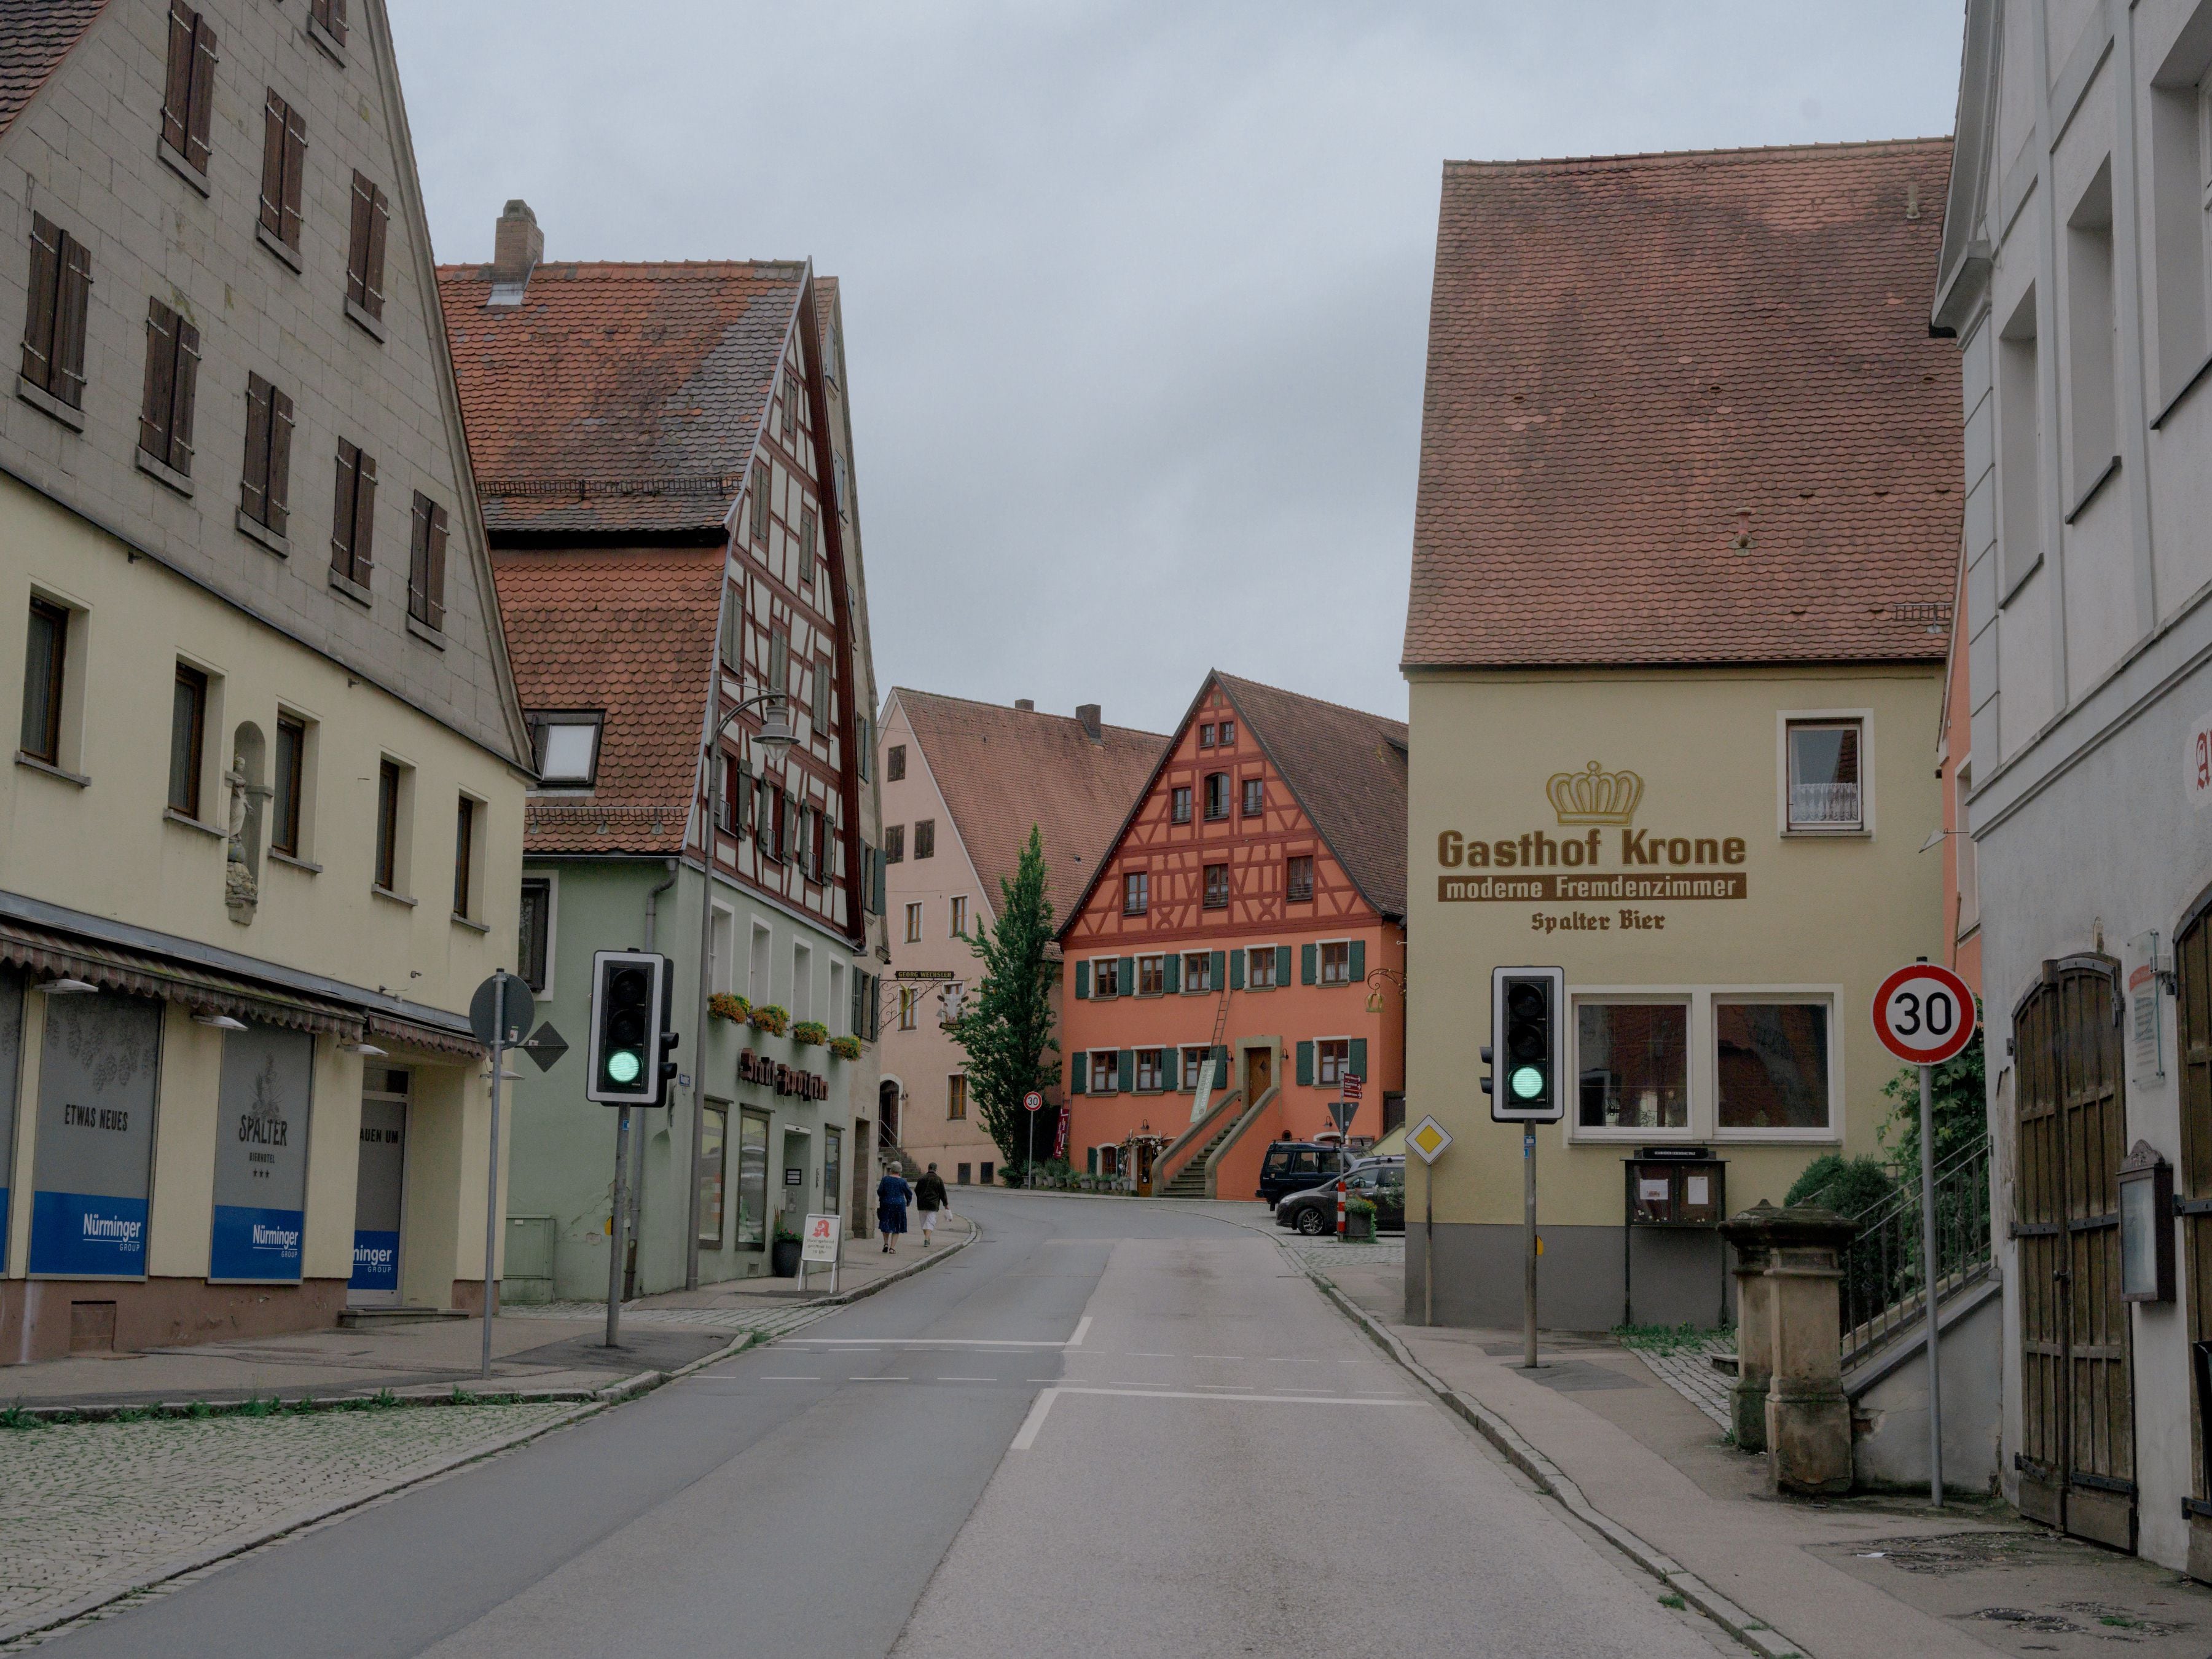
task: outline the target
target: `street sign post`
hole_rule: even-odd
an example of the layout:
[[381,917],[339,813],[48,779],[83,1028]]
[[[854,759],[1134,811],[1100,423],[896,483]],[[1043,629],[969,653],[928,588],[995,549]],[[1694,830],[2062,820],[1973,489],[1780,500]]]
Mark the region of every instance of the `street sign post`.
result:
[[1027,1154],[1024,1174],[1024,1186],[1033,1187],[1035,1183],[1034,1160],[1034,1139],[1036,1115],[1045,1103],[1042,1093],[1033,1090],[1024,1095],[1023,1103],[1026,1115],[1026,1130],[1025,1150]]
[[1537,1233],[1536,1122],[1559,1122],[1565,1112],[1566,996],[1563,968],[1498,966],[1492,973],[1492,1044],[1480,1049],[1480,1059],[1492,1072],[1480,1085],[1490,1098],[1492,1121],[1522,1122],[1524,1170],[1524,1368],[1534,1369],[1538,1363],[1537,1319],[1539,1238]]
[[1407,1145],[1424,1163],[1425,1228],[1424,1272],[1424,1324],[1432,1326],[1435,1265],[1433,1252],[1433,1165],[1454,1139],[1431,1115],[1427,1115],[1407,1136]]
[[1943,1501],[1937,1290],[1941,1272],[1937,1249],[1933,1173],[1936,1155],[1932,1117],[1931,1079],[1933,1067],[1962,1053],[1974,1036],[1977,1015],[1973,992],[1955,972],[1922,960],[1889,974],[1873,998],[1872,1016],[1877,1038],[1897,1057],[1919,1067],[1923,1307],[1927,1324],[1925,1357],[1929,1390],[1931,1504],[1940,1508]]
[[481,983],[471,999],[471,1030],[487,1047],[490,1058],[489,1127],[485,1249],[483,1287],[483,1311],[481,1376],[487,1380],[491,1375],[493,1322],[496,1316],[497,1284],[495,1270],[498,1222],[498,1171],[502,1080],[507,1048],[520,1044],[534,1015],[534,999],[526,983],[501,969]]
[[1341,1140],[1348,1144],[1349,1126],[1358,1110],[1358,1102],[1356,1095],[1351,1095],[1345,1098],[1328,1103],[1328,1109]]
[[808,1264],[827,1263],[831,1267],[830,1295],[836,1295],[841,1253],[842,1218],[836,1214],[811,1213],[805,1218],[801,1255],[801,1291],[805,1291],[805,1273]]

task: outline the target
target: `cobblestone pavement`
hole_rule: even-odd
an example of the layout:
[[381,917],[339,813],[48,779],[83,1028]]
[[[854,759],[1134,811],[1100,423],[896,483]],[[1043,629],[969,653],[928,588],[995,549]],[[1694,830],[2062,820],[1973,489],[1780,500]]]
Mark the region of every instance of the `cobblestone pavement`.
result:
[[1403,1267],[1406,1238],[1401,1234],[1358,1243],[1340,1243],[1333,1237],[1308,1239],[1285,1231],[1280,1233],[1280,1241],[1310,1266],[1324,1269],[1334,1267]]
[[573,1402],[524,1402],[66,1425],[0,1431],[0,1644],[15,1633],[240,1548],[550,1426],[586,1409]]
[[[830,1304],[705,1308],[670,1308],[625,1304],[621,1316],[623,1324],[695,1327],[778,1335],[841,1310],[842,1304]],[[605,1303],[557,1302],[525,1306],[502,1306],[498,1311],[501,1319],[529,1319],[575,1322],[605,1318]]]
[[1732,1427],[1729,1395],[1733,1378],[1711,1364],[1711,1355],[1733,1352],[1733,1337],[1713,1335],[1698,1346],[1666,1353],[1632,1344],[1626,1345],[1647,1367],[1725,1431]]

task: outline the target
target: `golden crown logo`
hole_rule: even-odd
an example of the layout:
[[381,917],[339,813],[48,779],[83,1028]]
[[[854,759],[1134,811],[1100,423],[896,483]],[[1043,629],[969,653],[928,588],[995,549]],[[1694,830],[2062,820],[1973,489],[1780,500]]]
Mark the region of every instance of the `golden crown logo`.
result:
[[1591,760],[1582,773],[1564,772],[1553,775],[1547,782],[1547,793],[1561,825],[1630,825],[1644,790],[1644,780],[1632,770],[1605,772],[1596,760]]

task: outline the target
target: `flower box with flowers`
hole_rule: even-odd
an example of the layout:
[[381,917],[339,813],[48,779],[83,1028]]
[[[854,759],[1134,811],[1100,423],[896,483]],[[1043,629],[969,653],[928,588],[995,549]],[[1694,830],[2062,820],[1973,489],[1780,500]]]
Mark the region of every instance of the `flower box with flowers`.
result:
[[796,1042],[817,1046],[826,1044],[830,1035],[826,1025],[821,1022],[809,1020],[799,1022],[791,1028],[790,1035]]
[[746,1023],[752,1011],[751,1004],[744,998],[733,993],[714,993],[709,999],[709,1012],[711,1017],[734,1024]]
[[769,1004],[752,1007],[746,1018],[754,1029],[770,1035],[783,1036],[790,1028],[790,1016],[787,1010],[778,1005]]

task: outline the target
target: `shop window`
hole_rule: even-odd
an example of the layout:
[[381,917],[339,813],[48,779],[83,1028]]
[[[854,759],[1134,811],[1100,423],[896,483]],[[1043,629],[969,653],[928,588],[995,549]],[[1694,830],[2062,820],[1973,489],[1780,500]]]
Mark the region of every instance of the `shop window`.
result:
[[1350,1074],[1351,1040],[1347,1038],[1317,1040],[1315,1045],[1317,1083],[1325,1087],[1336,1087]]
[[947,1079],[947,1120],[951,1121],[964,1121],[967,1115],[969,1091],[968,1080],[963,1074],[950,1074]]
[[704,1108],[699,1175],[699,1243],[718,1249],[723,1243],[726,1169],[728,1105],[709,1102]]
[[1339,986],[1349,984],[1352,980],[1352,945],[1350,941],[1328,941],[1319,945],[1319,982],[1325,986]]
[[1862,772],[1863,722],[1858,719],[1791,720],[1787,723],[1787,825],[1790,831],[1856,831],[1864,827]]
[[1279,949],[1273,946],[1254,947],[1248,951],[1247,985],[1251,989],[1275,988],[1279,982],[1278,974]]
[[1149,879],[1147,872],[1131,872],[1124,873],[1122,913],[1126,915],[1142,915],[1147,912],[1149,894]]
[[1204,869],[1203,908],[1209,909],[1227,908],[1230,899],[1229,866],[1225,864],[1206,865]]
[[740,1113],[738,1150],[737,1244],[741,1248],[762,1248],[766,1241],[768,1196],[768,1148],[770,1118],[766,1113],[743,1109]]
[[1165,990],[1165,957],[1159,955],[1147,955],[1136,957],[1136,991],[1138,995],[1161,995]]
[[1255,817],[1261,815],[1264,808],[1264,780],[1258,777],[1249,777],[1242,781],[1242,816]]
[[1583,1128],[1631,1129],[1687,1128],[1689,1122],[1687,1068],[1688,1006],[1680,1003],[1607,1003],[1583,1001],[1576,1006],[1577,1062],[1580,1081],[1577,1124]]
[[1285,902],[1295,903],[1310,902],[1314,896],[1314,861],[1311,854],[1290,857],[1285,863]]
[[1205,797],[1205,818],[1209,821],[1226,820],[1230,815],[1230,779],[1228,774],[1217,772],[1207,775],[1204,780]]
[[1202,951],[1183,953],[1181,975],[1182,990],[1192,993],[1206,993],[1217,989],[1212,981],[1211,952]]
[[1135,1050],[1135,1087],[1139,1091],[1160,1091],[1165,1088],[1164,1073],[1166,1051],[1157,1048],[1146,1048]]
[[1723,1131],[1825,1130],[1831,1125],[1828,1009],[1824,1003],[1716,1002],[1713,1011],[1717,1049],[1717,1127]]
[[1170,793],[1171,823],[1180,824],[1191,823],[1193,812],[1193,791],[1188,785],[1172,787]]

